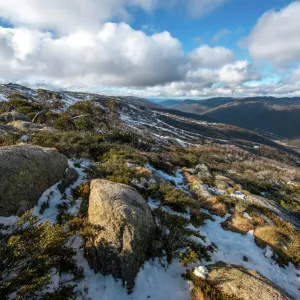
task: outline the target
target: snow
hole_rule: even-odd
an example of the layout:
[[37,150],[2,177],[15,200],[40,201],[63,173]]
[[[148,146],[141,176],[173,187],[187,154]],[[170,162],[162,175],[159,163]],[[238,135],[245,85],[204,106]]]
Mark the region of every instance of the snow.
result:
[[234,197],[244,200],[246,197],[246,195],[241,192],[238,191],[233,194],[230,195],[233,197]]
[[6,95],[0,94],[0,101],[7,101],[7,98],[4,96]]
[[271,258],[274,254],[272,248],[269,246],[266,247],[266,252],[264,254],[266,258]]
[[[60,182],[58,182],[43,193],[39,200],[37,205],[34,208],[34,215],[39,217],[40,213],[41,206],[46,202],[48,202],[48,206],[43,213],[41,222],[45,222],[46,220],[50,221],[54,224],[56,224],[57,210],[57,205],[63,202],[63,196],[57,188]],[[66,189],[65,194],[67,200],[72,198],[71,194],[71,190],[75,187],[81,184],[86,182],[86,173],[82,168],[78,168],[74,166],[74,162],[69,159],[69,167],[74,169],[78,172],[79,176],[76,182],[72,185]],[[80,201],[75,201],[75,204],[71,207],[70,207],[68,211],[72,216],[76,216],[78,214],[80,206]],[[86,160],[75,161],[81,165],[79,166],[84,168],[88,166],[90,162]]]
[[[93,271],[84,257],[83,242],[79,236],[75,236],[71,246],[77,251],[76,259],[78,266],[83,268],[85,278],[81,280],[76,288],[77,294],[77,299],[106,300],[141,300],[148,299],[162,300],[166,299],[179,300],[189,300],[191,284],[183,279],[181,275],[185,273],[186,268],[182,267],[179,261],[175,260],[167,268],[157,259],[146,262],[137,275],[135,287],[132,294],[128,294],[126,289],[122,285],[122,281],[115,279],[111,276],[104,276]],[[299,299],[300,279],[300,272],[290,263],[286,268],[282,268],[275,262],[272,248],[260,249],[255,243],[252,231],[245,235],[223,230],[220,224],[230,216],[228,214],[223,218],[214,215],[214,221],[206,219],[206,224],[197,228],[190,225],[189,228],[196,230],[200,229],[201,235],[206,237],[205,242],[193,236],[192,239],[202,244],[208,245],[212,243],[216,244],[218,248],[212,255],[212,262],[203,262],[194,269],[194,274],[205,279],[208,272],[205,266],[221,261],[229,264],[242,266],[246,268],[255,270],[269,279],[293,296]],[[64,198],[57,188],[58,182],[43,193],[37,205],[34,209],[34,213],[38,216],[42,204],[47,200],[49,205],[41,217],[43,222],[48,220],[55,224],[57,213],[57,205],[65,200],[69,204],[68,213],[73,216],[77,216],[82,199],[72,199],[71,189],[87,181],[85,169],[90,166],[90,160],[83,160],[69,161],[69,167],[75,168],[79,175],[78,180],[70,187],[66,189]],[[172,176],[147,164],[145,167],[157,173],[162,178],[169,181],[173,181],[178,188],[184,187],[184,179],[180,170],[176,170],[176,175]],[[47,288],[55,290],[63,279],[53,270],[51,277],[53,281]],[[9,217],[0,217],[0,223],[11,226],[17,219],[16,215]],[[157,208],[161,203],[149,197],[148,202],[151,209]],[[207,187],[210,192],[221,193],[222,191],[215,188]],[[240,198],[245,197],[244,193],[236,192],[234,196]],[[163,207],[167,212],[178,214],[168,207]],[[188,219],[190,214],[179,214]],[[81,167],[74,167],[74,162],[78,163]],[[244,212],[244,217],[251,218],[248,214]],[[244,261],[245,256],[249,259]]]
[[205,184],[203,186],[205,189],[209,194],[218,195],[223,195],[226,193],[222,190],[220,190],[215,187],[211,187]]
[[[181,275],[185,273],[185,268],[181,266],[180,262],[176,260],[167,268],[164,268],[157,259],[145,263],[145,264],[138,274],[136,280],[136,284],[132,294],[128,294],[126,289],[122,285],[121,280],[117,280],[110,276],[104,276],[100,274],[96,274],[91,269],[83,255],[83,249],[80,249],[76,257],[78,265],[84,269],[85,278],[78,283],[77,290],[80,295],[77,299],[108,300],[143,300],[148,298],[158,300],[172,299],[173,300],[188,300],[190,287],[189,283],[183,279]],[[78,236],[75,243],[77,247],[83,243]],[[87,294],[84,293],[87,287]]]
[[162,178],[169,181],[173,181],[175,183],[176,187],[178,187],[184,183],[184,178],[182,174],[182,171],[178,169],[177,171],[176,169],[176,175],[174,176],[172,176],[164,172],[165,171],[155,169],[155,168],[148,164],[147,163],[144,167],[154,172],[160,176]]
[[[266,250],[259,248],[255,243],[253,233],[252,231],[245,235],[241,235],[241,234],[223,230],[220,224],[230,216],[228,214],[223,218],[214,216],[215,222],[210,220],[206,220],[206,224],[200,227],[201,235],[206,236],[206,244],[216,243],[218,250],[212,254],[212,262],[208,262],[208,264],[215,263],[219,261],[222,261],[229,264],[244,266],[246,269],[255,270],[273,282],[286,291],[292,296],[299,300],[300,279],[297,275],[298,270],[291,263],[285,268],[280,267],[272,258],[266,258],[265,255]],[[245,255],[249,259],[247,261],[242,260]]]
[[0,215],[0,224],[3,224],[5,226],[9,226],[13,225],[17,220],[18,218],[17,216],[1,217]]
[[252,217],[246,212],[244,212],[243,214],[243,218],[244,217],[248,219],[252,220]]
[[208,269],[204,266],[199,266],[195,268],[193,273],[198,277],[205,279],[206,279],[206,278],[208,274]]

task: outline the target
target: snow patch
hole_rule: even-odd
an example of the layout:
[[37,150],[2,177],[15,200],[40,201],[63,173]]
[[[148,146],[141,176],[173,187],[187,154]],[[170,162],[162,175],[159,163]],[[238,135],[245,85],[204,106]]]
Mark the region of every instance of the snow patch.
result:
[[195,268],[193,273],[198,277],[205,279],[206,279],[206,278],[208,274],[208,269],[204,266],[200,266]]

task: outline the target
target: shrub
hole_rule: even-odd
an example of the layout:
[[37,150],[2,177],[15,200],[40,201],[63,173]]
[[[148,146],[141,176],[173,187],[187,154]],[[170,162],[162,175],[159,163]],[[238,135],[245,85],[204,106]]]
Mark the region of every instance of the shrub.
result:
[[186,195],[186,193],[180,190],[169,184],[159,183],[155,182],[157,183],[153,183],[150,187],[150,191],[148,191],[148,192],[153,199],[156,199],[161,201],[164,205],[168,205],[169,206],[175,210],[181,212],[186,212],[187,209],[189,205],[193,203],[192,199]]
[[2,135],[0,133],[0,146],[5,146],[14,145],[18,143],[21,136],[20,134],[10,133],[6,133]]
[[[154,256],[162,256],[165,252],[167,259],[168,263],[170,263],[174,257],[181,257],[182,264],[187,264],[193,261],[193,259],[197,259],[199,262],[202,258],[209,260],[210,258],[208,252],[214,251],[212,247],[207,247],[197,244],[191,240],[191,236],[195,236],[199,238],[204,239],[198,231],[193,230],[189,228],[189,220],[174,214],[170,214],[166,212],[160,208],[154,210],[154,215],[157,221],[159,231],[158,238],[155,245],[153,252]],[[180,254],[182,249],[186,249],[186,255],[180,255]]]
[[80,158],[84,157],[96,159],[101,152],[103,147],[102,142],[103,140],[101,135],[93,133],[87,132],[84,133],[71,131],[73,132],[41,132],[35,133],[32,137],[32,144],[33,144],[45,147],[54,147],[58,149],[58,151],[70,157]]
[[71,131],[76,129],[74,122],[71,117],[68,113],[63,113],[56,119],[55,124],[55,128],[64,131]]
[[95,178],[106,178],[112,181],[129,185],[131,185],[133,179],[137,173],[134,167],[129,167],[127,161],[124,159],[117,156],[112,156],[112,157],[108,159],[103,163],[98,163],[94,164],[93,169],[93,175],[91,175]]
[[[12,232],[1,237],[0,244],[0,256],[6,258],[0,262],[0,292],[2,299],[8,299],[11,294],[15,293],[15,299],[73,299],[75,296],[74,285],[82,276],[82,270],[77,268],[74,257],[76,253],[68,244],[70,236],[63,225],[53,225],[48,222],[41,224],[38,218],[31,215],[31,213],[25,213],[17,222],[14,226]],[[47,286],[52,283],[51,276],[54,269],[59,274],[71,274],[69,282],[61,283],[58,290],[51,292],[47,291]]]

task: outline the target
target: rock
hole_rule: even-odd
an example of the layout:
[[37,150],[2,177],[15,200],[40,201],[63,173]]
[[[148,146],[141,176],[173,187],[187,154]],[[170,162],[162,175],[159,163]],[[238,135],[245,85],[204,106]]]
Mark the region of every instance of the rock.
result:
[[22,121],[26,121],[30,122],[31,121],[28,117],[23,114],[15,112],[8,112],[0,114],[0,122],[4,122],[6,123],[14,121],[18,121],[18,120]]
[[247,270],[241,267],[223,264],[216,264],[211,270],[207,278],[213,285],[221,289],[225,293],[229,295],[233,295],[239,298],[246,300],[255,300],[259,299],[268,300],[292,300],[293,298],[288,295],[282,290],[277,286],[269,280],[257,272],[252,270]]
[[100,272],[105,275],[112,275],[116,278],[121,278],[129,290],[133,288],[135,278],[140,268],[148,257],[149,251],[152,243],[155,236],[156,226],[152,216],[151,211],[147,203],[136,190],[126,185],[98,179],[91,182],[91,191],[89,200],[88,217],[89,224],[97,227],[95,236],[86,242],[85,251],[88,262],[95,272]]
[[62,194],[65,192],[66,188],[75,183],[79,176],[77,171],[73,168],[68,168],[65,172],[64,177],[61,181],[58,186],[58,188],[61,194]]
[[300,219],[296,217],[293,213],[287,210],[274,201],[266,198],[255,195],[247,195],[244,200],[247,203],[251,205],[255,205],[263,207],[267,209],[274,214],[286,221],[292,223],[299,231],[300,229]]
[[51,127],[49,127],[44,124],[37,124],[29,122],[21,121],[12,121],[14,122],[10,122],[8,125],[12,126],[16,129],[22,132],[31,133],[29,132],[46,131],[53,132],[57,131],[57,130]]
[[22,213],[27,210],[32,208],[38,201],[43,192],[60,180],[63,176],[65,170],[68,166],[67,158],[55,149],[38,147],[30,145],[21,145],[17,146],[8,146],[0,148],[0,216],[8,216]]
[[3,134],[8,133],[17,133],[17,131],[13,126],[5,125],[0,125],[0,133],[5,133]]
[[210,172],[208,167],[204,164],[198,164],[195,168],[198,173],[198,176],[201,178],[208,178],[212,177],[212,176]]

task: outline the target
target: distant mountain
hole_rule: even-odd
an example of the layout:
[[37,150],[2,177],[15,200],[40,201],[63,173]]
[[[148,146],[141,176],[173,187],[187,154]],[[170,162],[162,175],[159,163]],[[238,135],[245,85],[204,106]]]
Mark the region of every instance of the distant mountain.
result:
[[293,98],[255,97],[248,98],[242,98],[238,99],[234,98],[215,98],[199,101],[186,100],[170,108],[189,113],[198,114],[212,121],[230,124],[256,131],[269,137],[276,138],[296,138],[300,137],[300,98],[298,97]]
[[155,100],[151,100],[151,101],[160,105],[164,107],[172,107],[177,105],[181,103],[182,101],[183,103],[183,100],[179,100],[169,99],[168,100],[160,101]]

